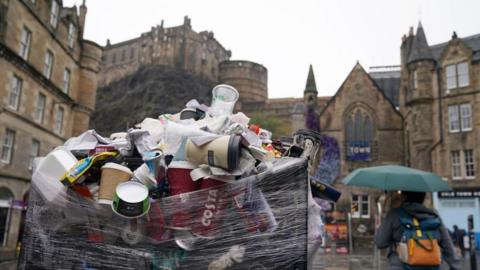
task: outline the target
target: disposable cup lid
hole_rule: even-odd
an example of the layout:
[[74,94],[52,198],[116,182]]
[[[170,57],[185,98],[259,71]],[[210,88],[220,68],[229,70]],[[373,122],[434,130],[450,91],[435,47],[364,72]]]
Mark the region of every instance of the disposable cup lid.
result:
[[187,161],[173,161],[169,164],[168,168],[171,169],[175,169],[173,168],[180,169],[194,169],[198,167],[192,163],[191,163]]
[[127,181],[129,182],[124,182],[116,186],[116,193],[119,198],[124,201],[130,203],[136,203],[141,202],[148,198],[148,190],[146,186],[140,183],[131,181]]
[[129,168],[116,163],[110,162],[109,162],[105,164],[105,165],[101,167],[102,171],[104,169],[114,169],[122,171],[127,173],[131,175],[133,174],[131,170]]

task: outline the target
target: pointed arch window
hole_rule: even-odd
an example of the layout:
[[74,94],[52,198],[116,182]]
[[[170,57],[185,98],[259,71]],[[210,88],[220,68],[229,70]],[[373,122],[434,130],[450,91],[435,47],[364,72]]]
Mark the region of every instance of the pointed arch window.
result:
[[345,128],[346,150],[346,159],[353,161],[366,161],[371,160],[371,146],[373,142],[374,138],[374,129],[375,131],[374,123],[370,115],[364,110],[360,108],[357,108],[347,115],[345,121]]

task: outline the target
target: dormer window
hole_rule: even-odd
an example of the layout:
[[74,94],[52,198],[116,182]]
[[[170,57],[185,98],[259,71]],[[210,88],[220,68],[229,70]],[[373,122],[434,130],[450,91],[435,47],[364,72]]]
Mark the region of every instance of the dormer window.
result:
[[57,27],[58,21],[59,10],[59,6],[56,0],[52,0],[52,3],[50,15],[50,24],[55,28]]
[[463,62],[458,64],[454,64],[446,66],[446,74],[447,88],[448,90],[463,87],[469,86],[469,75],[468,64],[467,62]]

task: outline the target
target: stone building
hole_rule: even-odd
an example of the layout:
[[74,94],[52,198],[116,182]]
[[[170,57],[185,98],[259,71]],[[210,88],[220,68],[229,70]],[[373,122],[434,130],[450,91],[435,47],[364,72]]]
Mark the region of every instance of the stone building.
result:
[[433,196],[434,205],[444,218],[444,222],[450,229],[455,224],[462,228],[467,229],[467,215],[474,215],[475,231],[479,232],[480,212],[480,182],[477,178],[476,170],[479,166],[480,110],[480,34],[461,38],[454,32],[451,39],[447,42],[431,46],[428,43],[423,27],[420,23],[414,36],[412,28],[409,35],[403,37],[401,48],[401,66],[400,109],[404,117],[405,150],[406,164],[413,167],[434,172],[444,178],[454,188],[454,192],[442,192]]
[[[371,74],[367,73],[361,65],[357,63],[335,94],[327,103],[320,113],[320,130],[324,134],[335,138],[339,146],[340,154],[340,174],[338,179],[341,179],[356,168],[390,164],[403,164],[404,160],[403,141],[403,117],[395,107],[396,100],[391,98],[396,96],[390,96],[386,93],[398,91],[399,71],[378,71]],[[368,243],[372,236],[374,231],[375,205],[381,192],[376,193],[366,189],[344,186],[337,182],[336,186],[342,190],[342,195],[336,206],[336,210],[350,212],[352,208],[352,232],[354,239],[354,244]],[[384,88],[379,87],[379,82],[383,82]],[[361,227],[365,229],[356,229]]]
[[41,1],[27,0],[0,0],[0,71],[0,136],[0,260],[14,257],[20,235],[20,230],[25,202],[29,190],[33,158],[46,154],[55,147],[62,144],[66,138],[76,135],[88,129],[90,116],[95,106],[95,96],[97,85],[97,75],[100,65],[102,50],[100,46],[83,38],[83,34],[87,9],[84,2],[79,9],[63,7],[62,1],[54,0]]

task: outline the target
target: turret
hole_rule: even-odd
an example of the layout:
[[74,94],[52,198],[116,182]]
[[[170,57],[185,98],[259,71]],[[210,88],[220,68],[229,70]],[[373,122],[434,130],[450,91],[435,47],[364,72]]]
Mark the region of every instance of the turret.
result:
[[431,50],[429,46],[421,23],[419,23],[415,37],[409,34],[409,37],[403,39],[401,50],[402,59],[401,98],[400,104],[402,113],[405,115],[405,128],[407,139],[408,149],[415,154],[408,157],[408,162],[410,166],[420,169],[429,171],[432,169],[431,154],[429,150],[434,143],[437,127],[437,119],[433,117],[437,113],[436,99],[438,96],[438,87],[435,66],[435,61]]
[[306,84],[304,92],[304,103],[305,103],[307,107],[311,107],[315,109],[317,105],[317,99],[318,93],[315,80],[313,69],[312,65],[310,65]]
[[82,43],[82,50],[80,64],[79,90],[75,99],[77,103],[73,110],[75,126],[73,128],[72,135],[75,136],[83,132],[89,128],[89,123],[90,117],[95,107],[95,103],[97,84],[97,75],[100,69],[101,58],[102,54],[102,47],[93,42],[84,40]]
[[411,102],[417,99],[433,98],[435,94],[433,84],[433,79],[435,63],[432,52],[429,46],[421,23],[419,23],[416,34],[413,39],[407,62],[408,77],[409,83],[409,89],[406,102]]

